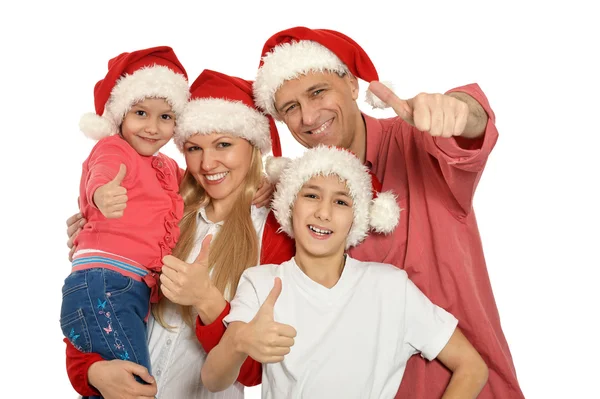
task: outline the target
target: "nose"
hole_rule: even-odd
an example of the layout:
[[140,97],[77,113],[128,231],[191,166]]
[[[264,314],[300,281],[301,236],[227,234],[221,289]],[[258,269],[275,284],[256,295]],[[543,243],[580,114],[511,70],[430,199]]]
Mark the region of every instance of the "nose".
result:
[[314,128],[317,126],[313,126],[318,120],[318,108],[308,101],[301,105],[302,121],[303,125],[309,127]]
[[148,118],[144,130],[145,132],[152,135],[156,135],[158,132],[158,126],[157,121],[152,118]]
[[330,221],[331,219],[332,205],[330,201],[320,201],[315,211],[315,217],[320,220],[325,221]]
[[207,172],[213,170],[217,165],[217,160],[215,156],[212,151],[208,150],[204,150],[202,153],[202,157],[201,164],[203,170]]

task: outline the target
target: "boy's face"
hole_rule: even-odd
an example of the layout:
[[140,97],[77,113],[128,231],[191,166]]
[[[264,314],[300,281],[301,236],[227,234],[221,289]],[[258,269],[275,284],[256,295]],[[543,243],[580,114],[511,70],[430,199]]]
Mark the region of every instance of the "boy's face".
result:
[[171,106],[163,99],[156,99],[148,98],[132,106],[125,116],[121,128],[121,132],[123,137],[135,151],[144,156],[151,156],[161,149],[172,137],[174,133],[175,121],[175,115],[172,111]]
[[357,122],[360,111],[356,103],[358,96],[358,84],[356,78],[349,75],[342,77],[330,72],[312,72],[297,78],[286,81],[275,94],[274,101],[279,117],[286,125],[296,140],[305,147],[311,148],[321,144],[350,148],[354,140]]
[[345,183],[341,181],[337,175],[325,176],[316,176],[310,179],[300,190],[292,210],[292,226],[296,243],[296,250],[305,252],[312,256],[321,257],[340,255],[344,252],[347,238],[352,224],[354,215],[353,208],[353,203]]
[[184,144],[184,154],[188,171],[204,189],[213,200],[223,200],[231,197],[232,193],[236,198],[244,186],[244,182],[251,167],[254,147],[245,139],[222,133],[214,133],[206,135],[197,134],[188,138]]

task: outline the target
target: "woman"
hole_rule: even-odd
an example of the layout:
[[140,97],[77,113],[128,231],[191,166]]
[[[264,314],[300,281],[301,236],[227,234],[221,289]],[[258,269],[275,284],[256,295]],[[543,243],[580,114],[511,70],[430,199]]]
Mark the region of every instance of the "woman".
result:
[[[279,227],[273,215],[266,209],[251,205],[262,176],[262,154],[269,150],[274,136],[273,154],[281,155],[274,122],[257,111],[252,100],[251,82],[205,69],[191,86],[192,99],[177,124],[175,142],[185,155],[187,170],[180,184],[180,191],[185,203],[184,215],[180,225],[181,235],[172,256],[165,257],[161,280],[163,297],[153,311],[148,327],[152,374],[131,363],[118,360],[105,361],[97,354],[83,354],[67,343],[67,371],[74,388],[84,396],[101,395],[105,397],[140,397],[185,398],[220,397],[206,391],[200,381],[200,371],[206,355],[192,331],[194,326],[208,325],[230,310],[227,301],[233,297],[241,274],[248,267],[261,263],[280,263],[293,256],[293,241],[276,231]],[[219,324],[213,323],[213,327],[202,329],[204,340],[210,340],[211,328],[218,340],[222,334]],[[243,397],[243,387],[238,383],[227,390],[222,397]],[[239,381],[256,372],[241,370]],[[149,385],[138,384],[134,379],[134,374],[145,380]],[[204,255],[212,237],[214,237],[208,259]],[[76,226],[80,221],[70,218],[70,226]],[[246,378],[244,385],[253,385]],[[249,367],[256,367],[249,361]]]

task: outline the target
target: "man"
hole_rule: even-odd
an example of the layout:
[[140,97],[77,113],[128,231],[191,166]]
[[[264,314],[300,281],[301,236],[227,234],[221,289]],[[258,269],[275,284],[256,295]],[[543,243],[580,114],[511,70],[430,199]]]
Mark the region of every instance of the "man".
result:
[[[494,115],[484,94],[476,84],[456,88],[445,94],[421,94],[409,100],[401,100],[380,82],[375,67],[363,49],[349,37],[334,31],[297,27],[274,34],[265,44],[254,88],[256,103],[267,113],[284,122],[298,142],[308,148],[321,144],[342,146],[354,152],[377,177],[385,191],[391,190],[398,194],[398,202],[402,209],[400,225],[391,236],[373,235],[348,253],[358,260],[390,263],[406,271],[411,279],[432,301],[457,317],[461,329],[489,366],[489,380],[478,398],[523,398],[507,343],[503,333],[488,274],[472,204],[473,196],[488,157],[498,137]],[[441,397],[452,374],[439,363],[414,356],[409,362],[397,397],[434,399]],[[371,104],[381,106],[381,101],[394,109],[398,117],[380,120],[361,113],[357,103],[359,78],[371,83],[368,89],[380,99],[368,94]]]

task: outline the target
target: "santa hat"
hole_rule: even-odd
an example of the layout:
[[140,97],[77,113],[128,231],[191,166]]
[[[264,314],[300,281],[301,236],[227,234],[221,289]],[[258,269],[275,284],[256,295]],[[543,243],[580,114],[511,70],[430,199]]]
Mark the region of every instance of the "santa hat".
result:
[[177,118],[184,108],[189,98],[189,90],[186,71],[178,59],[171,47],[161,46],[121,54],[111,59],[108,63],[108,72],[104,79],[97,82],[94,89],[94,96],[96,112],[83,115],[80,121],[80,129],[86,136],[96,140],[118,133],[124,117],[133,105],[147,98],[164,98],[170,105]]
[[274,120],[256,108],[252,95],[252,82],[236,77],[229,76],[212,70],[204,70],[193,83],[191,87],[191,99],[180,118],[176,127],[174,140],[179,149],[183,151],[184,142],[190,137],[197,134],[225,133],[246,139],[259,149],[264,154],[270,152],[272,147],[273,155],[281,157],[281,149],[279,138]]
[[[263,48],[261,61],[254,86],[255,100],[259,107],[276,118],[277,112],[274,106],[274,95],[285,81],[296,78],[309,72],[334,72],[340,74],[352,73],[356,77],[368,82],[380,80],[374,65],[366,53],[355,41],[341,33],[332,30],[320,29],[311,29],[304,27],[295,27],[277,33],[267,40]],[[389,106],[368,91],[366,97],[366,101],[375,108],[385,108]]]
[[346,182],[353,203],[354,219],[346,243],[346,249],[360,243],[367,236],[369,229],[379,233],[389,234],[395,229],[399,221],[400,211],[395,195],[391,192],[379,192],[381,188],[377,180],[352,152],[338,147],[320,145],[311,149],[306,150],[302,156],[293,160],[282,157],[277,158],[271,157],[267,158],[266,172],[272,182],[277,184],[272,204],[272,208],[282,230],[293,238],[292,219],[292,209],[298,193],[304,184],[314,176],[323,176],[336,175]]

